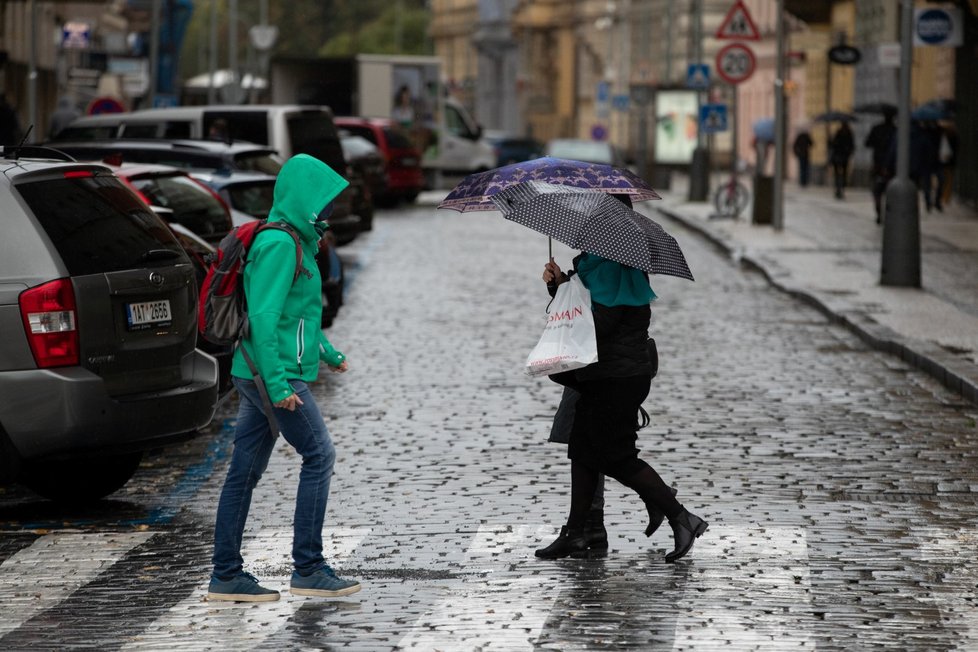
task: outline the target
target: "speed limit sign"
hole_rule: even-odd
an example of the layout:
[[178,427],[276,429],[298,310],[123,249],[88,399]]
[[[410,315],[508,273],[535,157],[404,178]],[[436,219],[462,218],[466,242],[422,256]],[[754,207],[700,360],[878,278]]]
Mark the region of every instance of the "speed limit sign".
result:
[[716,66],[718,75],[730,84],[738,84],[749,78],[754,71],[756,62],[752,49],[740,43],[734,43],[726,46],[719,51],[716,58]]

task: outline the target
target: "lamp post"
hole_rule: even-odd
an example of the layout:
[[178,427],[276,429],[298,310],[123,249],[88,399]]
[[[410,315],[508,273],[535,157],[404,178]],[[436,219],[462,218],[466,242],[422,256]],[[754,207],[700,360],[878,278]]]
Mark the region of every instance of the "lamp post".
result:
[[[709,193],[709,178],[710,170],[709,151],[706,145],[705,135],[700,125],[697,125],[697,145],[693,153],[690,169],[689,201],[706,201]],[[703,57],[703,0],[693,0],[693,46],[695,63],[702,63]],[[697,120],[700,113],[700,108],[703,103],[703,91],[697,90]]]
[[918,198],[916,184],[909,178],[910,158],[910,138],[911,118],[910,113],[913,51],[913,0],[902,0],[901,17],[901,57],[899,99],[897,119],[897,168],[896,175],[887,186],[885,194],[885,206],[881,263],[881,284],[885,286],[921,287],[921,271]]

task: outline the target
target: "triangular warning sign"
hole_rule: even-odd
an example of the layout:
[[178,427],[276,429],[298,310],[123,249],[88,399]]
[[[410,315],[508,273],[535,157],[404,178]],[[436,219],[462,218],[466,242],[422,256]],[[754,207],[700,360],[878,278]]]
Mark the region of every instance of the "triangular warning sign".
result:
[[724,20],[714,36],[719,40],[748,40],[753,41],[760,40],[760,34],[747,9],[742,0],[737,0],[728,12]]

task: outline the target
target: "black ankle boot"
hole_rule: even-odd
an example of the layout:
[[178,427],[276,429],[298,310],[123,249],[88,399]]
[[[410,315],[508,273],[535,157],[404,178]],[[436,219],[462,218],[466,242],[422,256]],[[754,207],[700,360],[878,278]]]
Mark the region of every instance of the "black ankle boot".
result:
[[598,556],[590,553],[588,541],[583,527],[572,529],[563,526],[557,539],[552,542],[549,546],[535,551],[536,556],[543,559],[558,559],[570,556],[576,558],[586,558],[592,556]]
[[609,546],[607,532],[603,523],[603,510],[592,509],[589,513],[585,521],[584,528],[584,535],[588,545],[589,552],[591,557],[602,556],[606,554]]
[[702,519],[690,513],[684,507],[682,511],[675,519],[669,521],[674,533],[675,549],[666,555],[665,561],[670,563],[676,561],[686,555],[692,547],[695,540],[707,530],[708,524]]
[[[658,528],[659,528],[665,517],[663,513],[653,506],[647,504],[647,509],[649,517],[649,524],[645,530],[645,535],[650,538]],[[677,488],[670,488],[672,496],[677,496]]]

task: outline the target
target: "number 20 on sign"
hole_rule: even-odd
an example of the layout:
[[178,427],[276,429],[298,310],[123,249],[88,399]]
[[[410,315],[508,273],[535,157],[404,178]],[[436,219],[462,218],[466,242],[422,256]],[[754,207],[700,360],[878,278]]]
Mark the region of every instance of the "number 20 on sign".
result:
[[716,60],[717,73],[729,84],[738,84],[746,80],[753,74],[756,63],[754,55],[750,48],[740,43],[734,43],[724,47],[718,52]]

